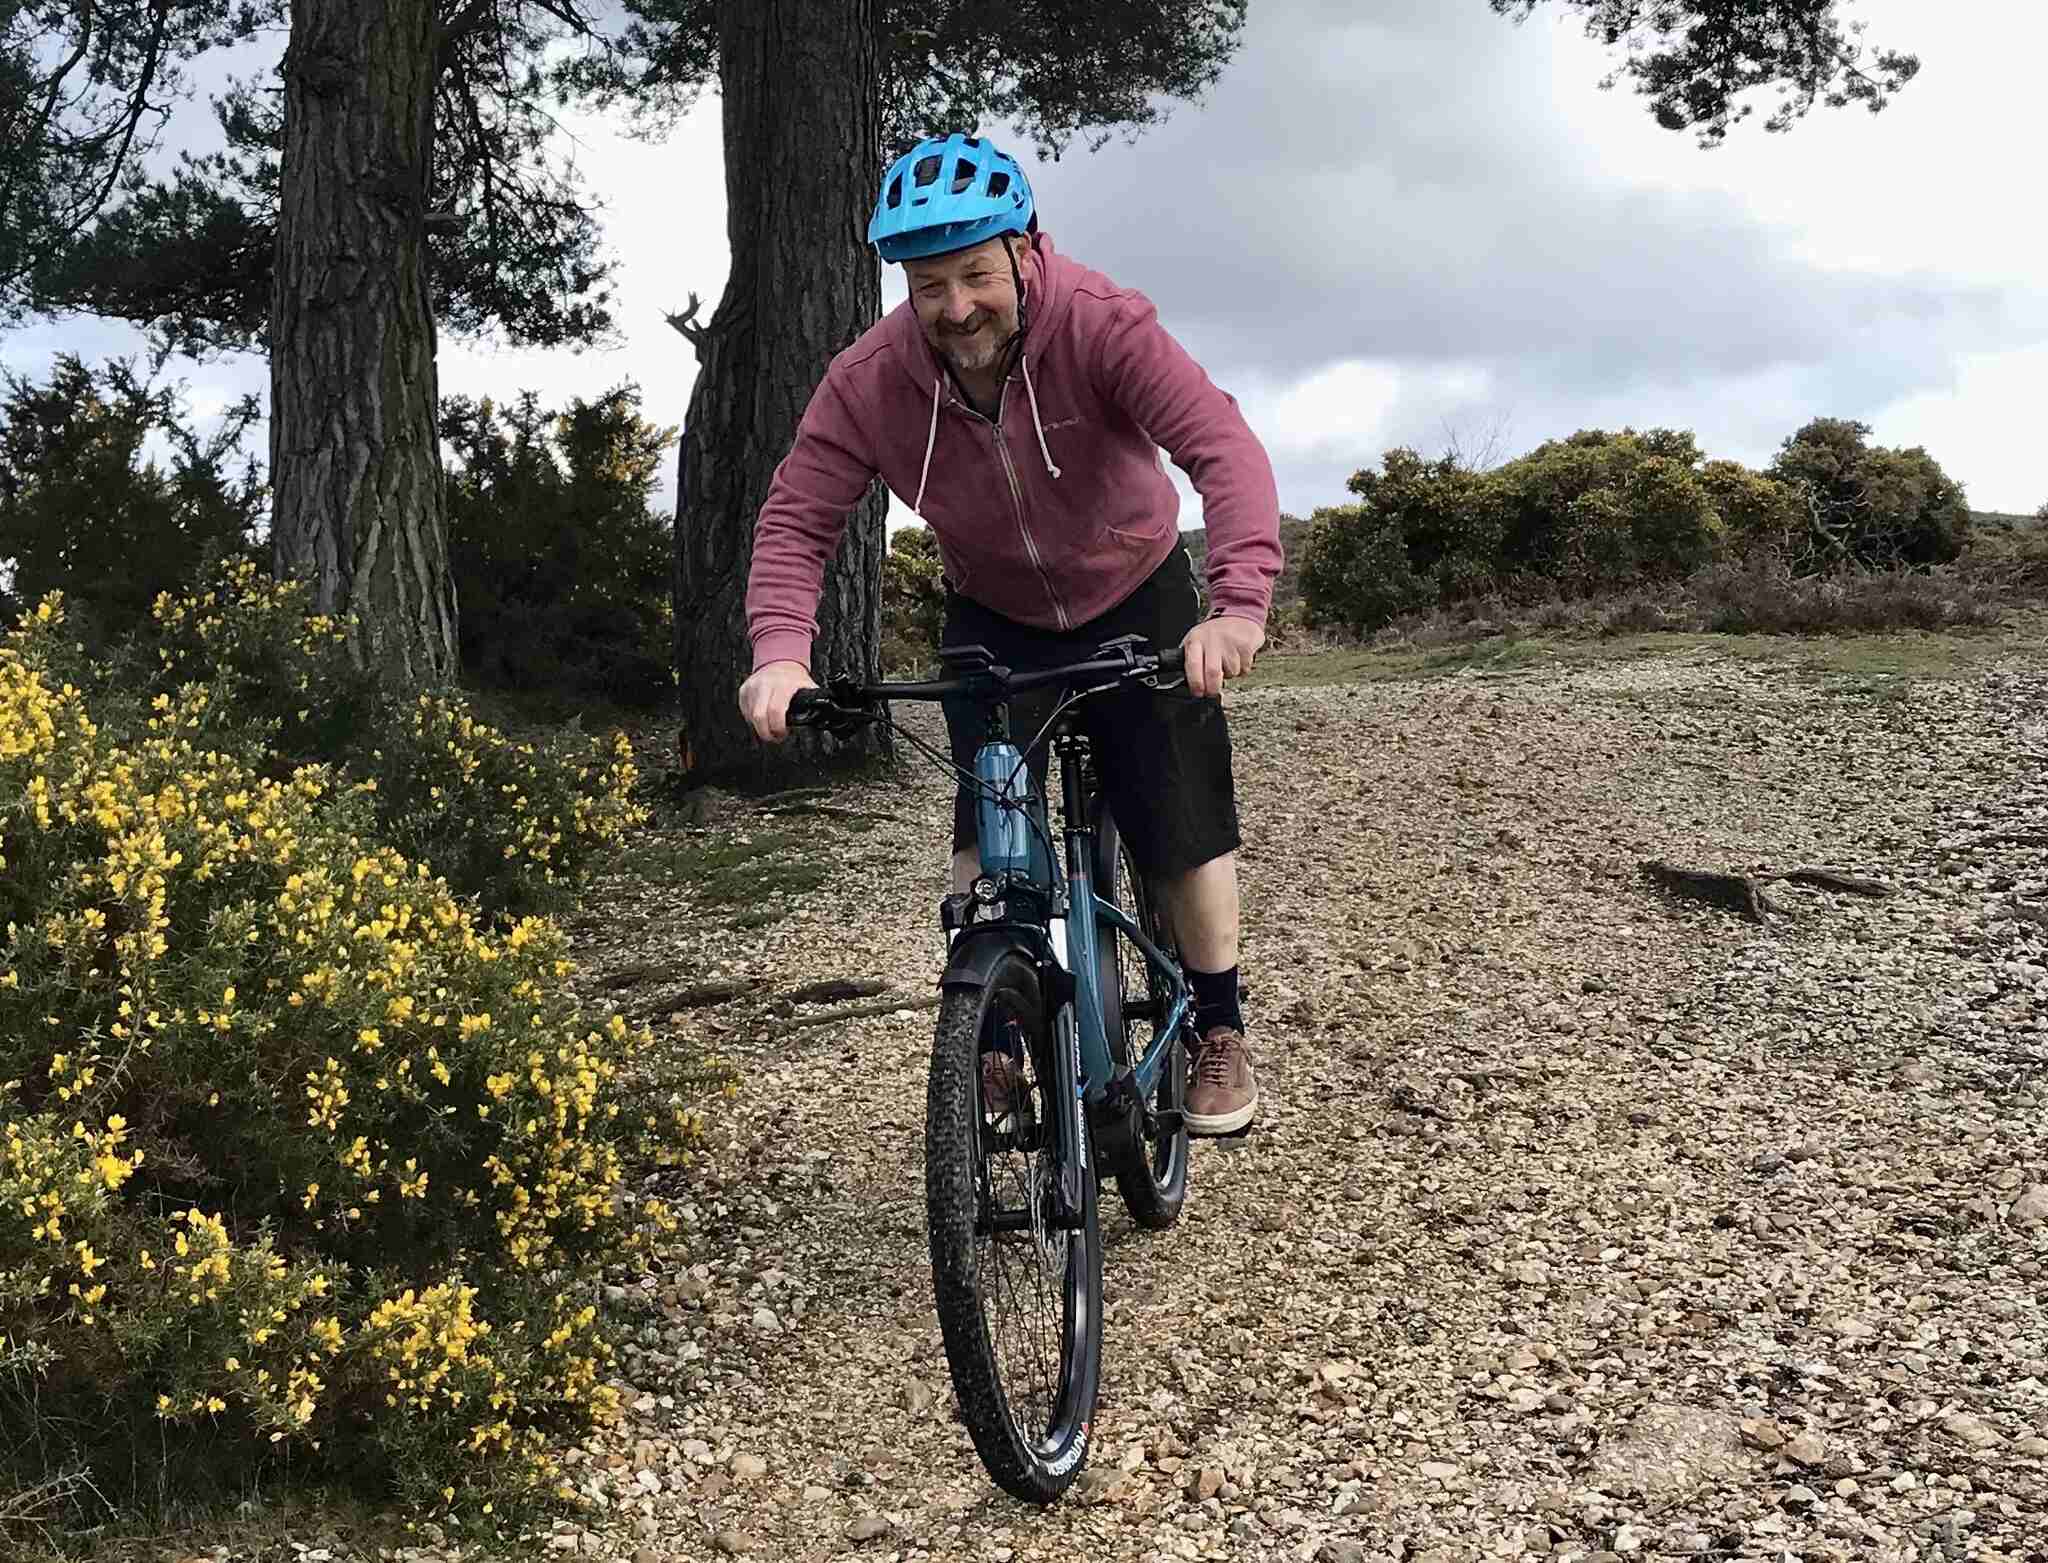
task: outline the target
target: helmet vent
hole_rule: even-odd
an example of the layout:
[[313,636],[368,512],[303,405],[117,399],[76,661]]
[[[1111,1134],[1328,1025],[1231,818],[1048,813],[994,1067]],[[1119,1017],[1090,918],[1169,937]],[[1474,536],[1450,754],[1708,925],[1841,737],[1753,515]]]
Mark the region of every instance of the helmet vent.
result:
[[1011,181],[1007,173],[998,171],[992,174],[989,179],[987,192],[990,197],[1000,197],[1007,193]]
[[935,183],[940,175],[943,160],[935,154],[918,160],[912,171],[912,179],[915,185],[921,188]]
[[978,172],[974,163],[965,159],[959,159],[956,164],[950,192],[957,195],[971,189]]
[[903,194],[903,182],[900,175],[890,181],[886,194],[886,204],[891,210],[900,207]]

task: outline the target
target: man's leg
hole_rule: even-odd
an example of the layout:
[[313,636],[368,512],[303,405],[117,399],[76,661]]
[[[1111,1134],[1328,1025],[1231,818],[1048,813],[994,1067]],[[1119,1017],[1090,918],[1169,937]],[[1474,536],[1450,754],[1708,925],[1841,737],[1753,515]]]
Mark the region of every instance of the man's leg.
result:
[[1161,891],[1195,1000],[1194,1030],[1201,1043],[1192,1060],[1193,1075],[1185,1105],[1191,1132],[1208,1135],[1244,1132],[1256,1115],[1258,1095],[1239,999],[1239,893],[1234,852],[1230,851],[1161,883]]
[[1199,971],[1221,973],[1238,967],[1239,959],[1240,901],[1234,851],[1212,859],[1160,886],[1183,963]]

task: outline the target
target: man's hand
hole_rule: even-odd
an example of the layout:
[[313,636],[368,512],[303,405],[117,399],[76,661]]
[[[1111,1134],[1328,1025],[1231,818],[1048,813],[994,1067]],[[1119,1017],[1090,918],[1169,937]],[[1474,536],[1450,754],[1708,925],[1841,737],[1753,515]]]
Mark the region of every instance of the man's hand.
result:
[[765,664],[750,675],[739,689],[739,702],[745,720],[762,741],[776,743],[784,741],[788,734],[787,713],[793,696],[799,689],[817,687],[808,669],[799,662],[784,660]]
[[1185,654],[1184,669],[1188,688],[1199,697],[1219,696],[1226,679],[1243,677],[1249,670],[1266,637],[1262,628],[1250,620],[1229,615],[1205,620],[1189,632],[1182,643]]

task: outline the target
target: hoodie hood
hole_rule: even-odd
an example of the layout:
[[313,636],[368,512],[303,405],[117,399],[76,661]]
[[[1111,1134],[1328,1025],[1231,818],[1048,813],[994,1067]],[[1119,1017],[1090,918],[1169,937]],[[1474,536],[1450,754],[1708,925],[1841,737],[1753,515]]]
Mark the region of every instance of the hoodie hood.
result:
[[[1081,269],[1056,250],[1049,235],[1042,231],[1032,236],[1032,249],[1037,262],[1037,280],[1027,288],[1029,314],[1017,361],[1057,333],[1072,301],[1075,274]],[[948,370],[924,333],[911,300],[906,299],[892,310],[886,320],[888,351],[922,396],[928,396],[934,380],[949,381]]]

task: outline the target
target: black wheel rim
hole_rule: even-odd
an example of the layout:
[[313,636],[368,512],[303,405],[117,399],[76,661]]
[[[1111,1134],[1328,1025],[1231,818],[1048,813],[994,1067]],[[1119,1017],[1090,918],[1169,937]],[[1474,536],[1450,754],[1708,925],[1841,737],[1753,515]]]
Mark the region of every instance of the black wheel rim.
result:
[[975,1082],[983,1126],[977,1180],[976,1267],[983,1320],[1006,1407],[1022,1444],[1039,1460],[1055,1459],[1079,1432],[1079,1341],[1084,1338],[1089,1303],[1083,1232],[1053,1228],[1051,1193],[1058,1166],[1046,1101],[1043,1043],[1018,1047],[1023,1025],[998,991],[983,1016],[981,1052],[1001,1051],[1016,1059],[1028,1073],[1028,1084],[1012,1087],[1012,1118],[1022,1121],[1002,1132],[992,1122],[979,1071]]

